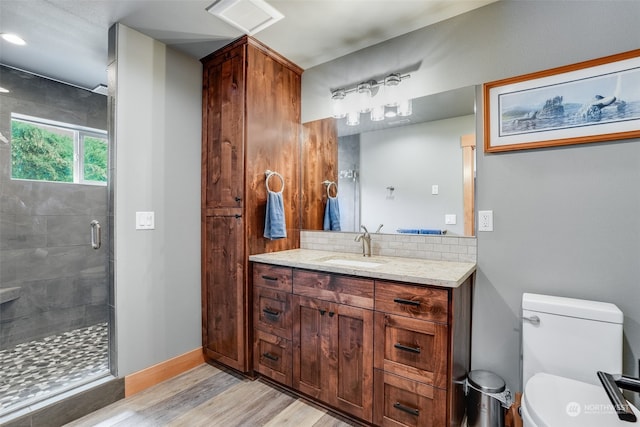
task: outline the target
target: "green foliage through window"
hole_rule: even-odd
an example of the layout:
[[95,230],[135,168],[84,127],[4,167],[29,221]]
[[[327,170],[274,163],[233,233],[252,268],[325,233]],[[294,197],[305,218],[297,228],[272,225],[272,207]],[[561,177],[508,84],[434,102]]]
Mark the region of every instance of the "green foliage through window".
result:
[[12,115],[11,128],[11,178],[20,179],[73,183],[106,183],[107,179],[108,166],[107,162],[108,154],[106,134],[100,131],[88,131],[82,128],[62,124],[57,126],[51,122],[40,122],[33,118],[24,119],[27,116]]

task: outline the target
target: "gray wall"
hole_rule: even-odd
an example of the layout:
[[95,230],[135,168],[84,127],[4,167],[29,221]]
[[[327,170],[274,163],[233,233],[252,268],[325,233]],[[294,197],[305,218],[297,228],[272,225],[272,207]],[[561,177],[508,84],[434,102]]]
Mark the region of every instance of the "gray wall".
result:
[[[535,292],[607,301],[617,304],[625,313],[624,372],[638,376],[637,360],[640,356],[640,289],[638,282],[640,275],[640,192],[636,189],[640,179],[640,141],[635,140],[503,154],[477,154],[477,209],[494,209],[495,232],[478,234],[478,273],[474,299],[472,367],[490,369],[504,377],[511,389],[520,390],[519,356],[520,348],[520,300],[523,292]],[[303,74],[303,122],[330,116],[328,88],[401,69],[414,69],[411,79],[416,95],[427,94],[574,63],[634,49],[640,47],[640,2],[626,1],[536,2],[532,1],[501,1],[311,69]],[[482,148],[481,125],[478,121],[478,146]]]
[[[0,305],[0,348],[4,349],[15,344],[107,321],[107,245],[97,251],[90,247],[89,223],[95,218],[106,226],[107,204],[107,188],[102,186],[10,180],[10,143],[0,142],[0,289],[20,287],[20,297]],[[36,117],[100,129],[107,130],[107,100],[105,96],[1,66],[0,71],[0,86],[10,89],[9,93],[0,94],[0,131],[7,139],[11,138],[11,112],[20,113]]]
[[[116,60],[109,65],[109,86],[115,91],[114,118],[116,155],[115,186],[115,305],[118,376],[124,376],[201,347],[200,258],[200,196],[201,104],[202,70],[199,61],[170,49],[165,45],[122,25],[116,25],[117,40],[112,40]],[[135,211],[155,211],[155,230],[135,230]]]

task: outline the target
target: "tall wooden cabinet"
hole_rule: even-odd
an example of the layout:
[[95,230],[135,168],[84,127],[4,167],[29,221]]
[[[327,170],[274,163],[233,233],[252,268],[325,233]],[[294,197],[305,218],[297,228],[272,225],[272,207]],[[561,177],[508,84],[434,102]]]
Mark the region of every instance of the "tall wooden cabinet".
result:
[[[300,82],[302,69],[250,37],[245,36],[202,59],[203,67],[202,192],[202,339],[205,356],[245,373],[250,369],[251,348],[249,341],[249,312],[251,300],[249,290],[248,255],[295,248],[299,247],[299,194]],[[283,175],[285,187],[283,193],[287,233],[286,239],[271,241],[263,237],[266,202],[265,172],[268,168]],[[272,191],[280,191],[280,182],[270,182]]]

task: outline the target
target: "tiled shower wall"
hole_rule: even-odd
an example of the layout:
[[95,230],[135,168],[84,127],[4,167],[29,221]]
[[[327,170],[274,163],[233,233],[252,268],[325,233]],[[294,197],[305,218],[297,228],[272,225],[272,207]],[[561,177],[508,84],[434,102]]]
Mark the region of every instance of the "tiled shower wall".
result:
[[[102,225],[103,240],[109,235],[107,220],[107,187],[86,185],[10,180],[10,144],[0,140],[0,300],[9,299],[0,304],[0,349],[38,338],[107,321],[108,282],[108,244],[97,250],[92,249],[90,243],[90,222],[96,218]],[[107,129],[107,97],[91,92],[0,66],[0,85],[11,91],[0,95],[0,133],[10,140],[12,112],[99,129]]]

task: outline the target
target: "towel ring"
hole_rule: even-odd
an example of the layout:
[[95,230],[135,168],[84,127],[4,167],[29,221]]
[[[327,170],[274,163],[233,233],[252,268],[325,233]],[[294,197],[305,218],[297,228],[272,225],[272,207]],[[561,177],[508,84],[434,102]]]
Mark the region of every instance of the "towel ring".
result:
[[266,179],[266,187],[269,192],[273,192],[272,191],[269,186],[269,181],[271,177],[276,176],[280,179],[282,187],[280,191],[281,193],[284,189],[285,185],[284,177],[283,179],[282,175],[277,172],[271,171],[272,170],[267,170],[265,171]]
[[[332,199],[336,198],[338,195],[337,185],[334,181],[330,181],[326,180],[322,183],[327,186],[326,187],[327,196]],[[330,194],[330,190],[331,186],[333,186],[335,190],[335,196],[331,196]]]

